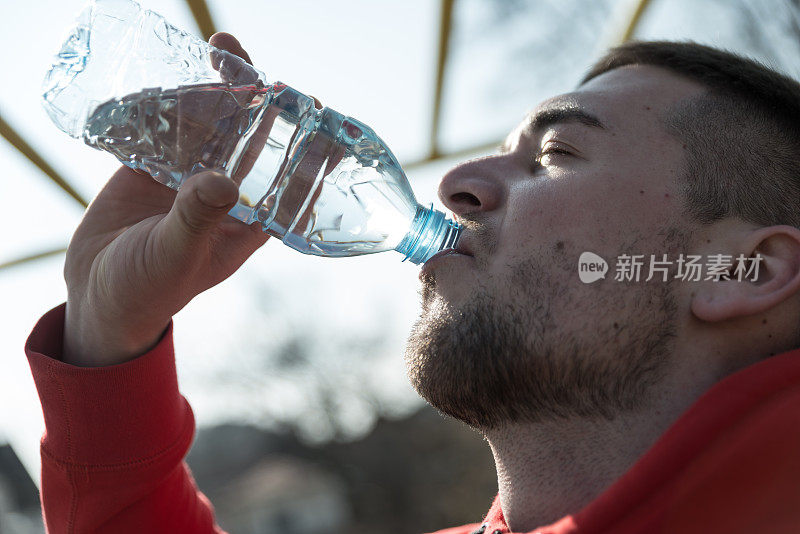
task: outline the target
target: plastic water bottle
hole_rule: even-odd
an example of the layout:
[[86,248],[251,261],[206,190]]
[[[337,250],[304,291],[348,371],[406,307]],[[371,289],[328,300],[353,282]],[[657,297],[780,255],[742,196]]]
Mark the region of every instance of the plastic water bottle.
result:
[[280,82],[269,83],[263,74],[239,58],[170,25],[159,15],[130,0],[95,0],[82,12],[46,76],[43,87],[43,103],[51,119],[61,130],[93,147],[110,152],[130,168],[146,171],[156,180],[176,190],[191,175],[206,169],[220,170],[239,184],[240,199],[228,214],[248,224],[259,221],[264,231],[303,253],[339,257],[395,250],[414,263],[422,263],[440,250],[455,247],[461,227],[433,208],[419,205],[398,162],[384,143],[367,125],[328,108],[316,109],[313,99]]

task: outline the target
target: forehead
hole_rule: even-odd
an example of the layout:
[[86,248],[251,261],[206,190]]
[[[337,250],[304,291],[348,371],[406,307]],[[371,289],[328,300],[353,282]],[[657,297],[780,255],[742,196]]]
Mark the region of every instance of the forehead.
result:
[[646,65],[630,65],[608,71],[590,80],[572,92],[554,97],[543,102],[529,114],[520,126],[530,128],[536,117],[545,116],[555,110],[578,110],[598,119],[606,128],[623,133],[627,130],[633,133],[649,127],[658,127],[661,119],[679,102],[696,97],[704,93],[707,89],[699,83],[680,76],[662,68]]

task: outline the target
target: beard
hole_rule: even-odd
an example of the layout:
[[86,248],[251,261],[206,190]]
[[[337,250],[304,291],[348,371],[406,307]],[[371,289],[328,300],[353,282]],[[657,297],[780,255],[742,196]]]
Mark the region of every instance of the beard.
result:
[[676,307],[672,292],[672,273],[666,282],[618,282],[610,279],[590,285],[577,284],[577,262],[568,262],[560,245],[550,261],[520,260],[504,280],[489,279],[472,293],[467,301],[455,307],[437,293],[435,276],[424,277],[422,289],[422,312],[409,337],[405,358],[409,378],[416,391],[439,411],[480,430],[490,430],[508,423],[534,423],[575,417],[612,419],[622,412],[636,410],[648,402],[648,392],[665,374],[676,329]]

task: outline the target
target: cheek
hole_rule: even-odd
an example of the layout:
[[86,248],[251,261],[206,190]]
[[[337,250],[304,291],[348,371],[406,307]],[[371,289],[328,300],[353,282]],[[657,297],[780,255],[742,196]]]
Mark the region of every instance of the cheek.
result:
[[565,243],[580,247],[600,246],[609,233],[609,216],[614,214],[614,208],[609,206],[608,194],[603,191],[591,190],[585,187],[576,187],[572,178],[565,177],[556,179],[544,178],[534,183],[516,184],[510,192],[509,201],[500,232],[500,251],[513,255],[522,248],[548,255],[565,250]]
[[652,248],[654,243],[641,243],[640,236],[655,235],[668,224],[674,215],[676,195],[668,190],[668,177],[657,181],[655,175],[650,175],[648,181],[641,177],[642,169],[603,166],[589,173],[564,173],[560,175],[518,181],[510,185],[508,200],[496,230],[497,246],[490,263],[495,264],[492,269],[505,272],[509,263],[530,258],[540,261],[543,268],[552,271],[577,269],[579,255],[587,251],[596,253],[611,263],[620,252],[654,254],[654,250],[627,250],[633,248]]

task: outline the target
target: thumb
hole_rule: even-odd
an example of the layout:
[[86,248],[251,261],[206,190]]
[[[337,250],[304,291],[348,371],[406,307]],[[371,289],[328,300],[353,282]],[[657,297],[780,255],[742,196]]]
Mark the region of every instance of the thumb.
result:
[[165,221],[169,234],[179,242],[183,240],[199,237],[204,234],[227,216],[227,212],[233,207],[238,199],[238,187],[232,180],[217,172],[205,171],[188,178],[180,188],[170,211],[167,215]]

